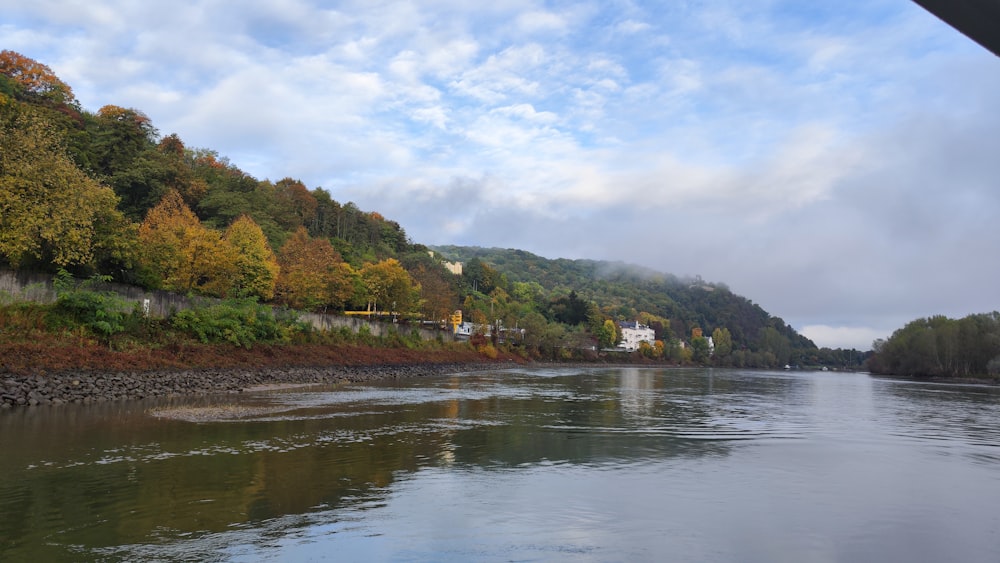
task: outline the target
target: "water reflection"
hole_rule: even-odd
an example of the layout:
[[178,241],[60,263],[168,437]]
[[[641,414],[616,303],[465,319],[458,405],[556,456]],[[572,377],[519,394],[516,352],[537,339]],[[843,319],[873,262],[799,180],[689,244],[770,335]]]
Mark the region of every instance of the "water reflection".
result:
[[[405,558],[405,545],[426,544],[413,558],[433,559],[434,550],[456,550],[447,559],[477,558],[468,545],[513,533],[535,547],[494,545],[511,558],[557,559],[590,554],[601,559],[651,558],[624,549],[622,540],[602,540],[598,528],[647,546],[664,506],[681,506],[693,518],[719,519],[702,511],[722,500],[751,496],[762,481],[772,487],[798,483],[820,508],[836,513],[840,492],[815,496],[812,474],[847,487],[851,479],[829,469],[877,475],[896,436],[962,440],[948,449],[995,465],[997,394],[888,384],[864,376],[697,370],[575,368],[474,373],[411,381],[154,402],[0,412],[0,437],[7,453],[0,460],[0,560],[256,559],[277,554],[313,557],[306,545],[337,542],[338,550],[356,550],[357,559]],[[261,407],[259,416],[196,423],[152,417],[149,409],[222,404]],[[429,544],[423,534],[448,534],[450,529],[462,538]],[[560,540],[545,522],[560,522]],[[490,537],[473,537],[481,523]],[[677,534],[691,531],[676,522]]]
[[892,430],[892,434],[900,438],[922,442],[937,443],[943,455],[951,455],[955,451],[947,445],[957,437],[970,447],[961,452],[977,463],[1000,464],[1000,427],[995,422],[1000,419],[1000,387],[984,385],[949,385],[930,383],[918,383],[886,379],[878,379],[874,388],[875,395],[880,398],[878,411],[879,423]]

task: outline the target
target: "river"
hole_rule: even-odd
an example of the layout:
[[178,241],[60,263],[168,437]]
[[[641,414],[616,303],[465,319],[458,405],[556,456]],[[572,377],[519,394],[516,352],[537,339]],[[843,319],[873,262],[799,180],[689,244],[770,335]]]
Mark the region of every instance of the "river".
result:
[[[721,561],[758,562],[901,561],[1000,562],[1000,387],[940,385],[873,378],[863,374],[643,368],[555,368],[500,370],[359,385],[278,390],[237,395],[81,406],[41,407],[0,411],[0,561]],[[162,417],[174,411],[197,415],[221,404],[223,419],[197,422]]]

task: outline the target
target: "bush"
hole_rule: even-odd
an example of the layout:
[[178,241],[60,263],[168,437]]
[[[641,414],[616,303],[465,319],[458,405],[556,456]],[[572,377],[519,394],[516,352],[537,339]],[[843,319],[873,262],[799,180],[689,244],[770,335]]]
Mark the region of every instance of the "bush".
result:
[[220,304],[181,311],[172,316],[171,323],[177,329],[194,335],[203,343],[226,342],[249,348],[256,343],[282,343],[289,342],[293,334],[306,331],[307,327],[300,323],[293,313],[286,311],[276,313],[272,308],[258,303],[255,298],[225,300]]
[[107,276],[96,276],[83,283],[77,283],[69,273],[60,269],[53,282],[57,298],[50,321],[54,326],[71,329],[83,327],[106,342],[115,334],[125,331],[129,307],[126,301],[113,292],[91,290],[87,288],[97,283],[110,281]]
[[376,337],[372,333],[370,329],[367,325],[362,325],[359,329],[355,337],[357,343],[369,346],[375,346],[377,341]]
[[29,337],[34,334],[44,332],[47,324],[46,319],[52,309],[51,305],[44,305],[32,302],[12,302],[0,304],[0,334],[6,340],[16,337]]
[[496,359],[498,356],[498,350],[490,343],[489,343],[477,348],[480,353],[490,359]]

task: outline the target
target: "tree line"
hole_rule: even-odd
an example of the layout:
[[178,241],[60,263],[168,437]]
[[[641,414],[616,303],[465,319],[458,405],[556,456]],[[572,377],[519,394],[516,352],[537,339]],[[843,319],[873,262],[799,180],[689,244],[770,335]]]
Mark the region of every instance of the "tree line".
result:
[[960,319],[953,319],[943,316],[936,316],[914,320],[897,330],[887,339],[876,340],[873,344],[873,354],[868,364],[871,373],[925,377],[968,377],[988,375],[995,377],[1000,375],[1000,312],[986,314],[973,314]]

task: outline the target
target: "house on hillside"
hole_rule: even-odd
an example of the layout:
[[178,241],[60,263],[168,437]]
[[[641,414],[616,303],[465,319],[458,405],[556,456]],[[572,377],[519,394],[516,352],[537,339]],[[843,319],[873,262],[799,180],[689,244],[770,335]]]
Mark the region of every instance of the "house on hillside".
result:
[[655,333],[653,329],[636,321],[620,322],[618,325],[622,336],[619,348],[623,349],[628,352],[632,352],[638,350],[641,342],[646,342],[650,345],[653,345],[655,341]]
[[[458,276],[462,275],[463,271],[463,263],[458,261],[454,262],[449,262],[442,259],[441,263],[444,267],[447,270],[451,273]],[[428,254],[433,258],[436,256],[434,251],[428,250]]]

